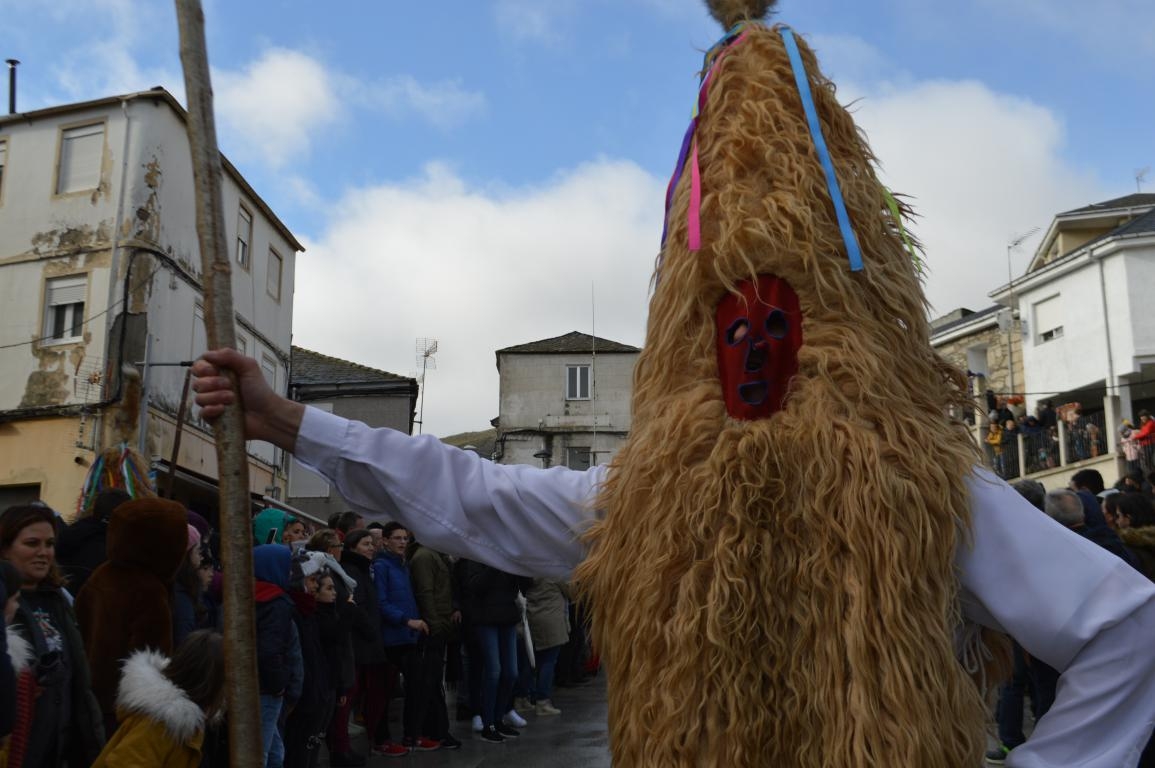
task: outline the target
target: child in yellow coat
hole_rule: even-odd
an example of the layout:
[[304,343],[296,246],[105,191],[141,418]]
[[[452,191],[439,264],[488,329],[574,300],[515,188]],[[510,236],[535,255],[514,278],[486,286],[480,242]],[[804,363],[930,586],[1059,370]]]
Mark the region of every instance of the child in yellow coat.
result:
[[119,726],[91,768],[196,768],[200,763],[206,721],[218,713],[223,706],[224,674],[222,640],[219,634],[207,630],[191,633],[170,661],[155,651],[138,651],[125,662],[117,699]]

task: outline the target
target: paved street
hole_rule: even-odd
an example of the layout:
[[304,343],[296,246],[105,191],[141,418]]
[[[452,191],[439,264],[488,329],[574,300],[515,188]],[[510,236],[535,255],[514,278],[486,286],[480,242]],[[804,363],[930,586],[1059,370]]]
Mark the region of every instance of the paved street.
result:
[[[497,745],[484,742],[471,732],[469,722],[453,722],[454,735],[464,742],[461,750],[413,753],[401,758],[371,756],[366,764],[375,768],[388,765],[410,766],[414,768],[527,768],[548,765],[552,768],[607,768],[610,764],[607,742],[605,672],[583,687],[555,689],[553,702],[562,712],[561,716],[539,717],[532,714],[524,714],[530,724],[521,730],[521,736]],[[368,744],[364,735],[354,739],[355,748],[363,754],[368,754]],[[401,701],[392,702],[391,713],[395,718],[399,713]]]

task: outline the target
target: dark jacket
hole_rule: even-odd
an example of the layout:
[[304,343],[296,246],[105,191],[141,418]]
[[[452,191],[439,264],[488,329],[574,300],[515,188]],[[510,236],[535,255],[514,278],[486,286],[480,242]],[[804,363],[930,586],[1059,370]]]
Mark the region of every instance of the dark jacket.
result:
[[352,620],[351,629],[354,657],[356,665],[378,664],[386,661],[381,633],[382,616],[377,603],[376,593],[371,574],[371,561],[348,548],[342,555],[341,565],[349,576],[355,580],[357,585],[353,593],[354,607],[361,616]]
[[447,638],[453,633],[454,627],[451,617],[454,610],[453,587],[449,564],[443,555],[417,543],[410,553],[409,568],[414,594],[421,618],[427,623],[431,636]]
[[123,503],[113,511],[108,526],[108,559],[94,572],[76,598],[75,609],[84,638],[92,679],[92,688],[107,719],[115,717],[117,692],[123,663],[134,651],[152,649],[168,656],[173,652],[171,594],[174,577],[186,552],[188,539],[187,514],[182,504],[164,499],[142,498]]
[[286,592],[291,564],[291,553],[289,547],[277,544],[256,546],[253,551],[255,584],[258,673],[260,693],[264,695],[283,695],[291,677],[289,654],[294,635],[293,628],[294,605]]
[[[96,759],[104,745],[104,730],[101,711],[92,691],[88,664],[82,638],[72,609],[59,589],[47,585],[36,589],[24,590],[14,625],[32,647],[39,692],[24,764],[52,766],[41,759],[56,743],[71,766],[88,766]],[[59,636],[51,639],[42,631],[45,626],[53,627]],[[36,619],[39,612],[45,616],[47,624]],[[57,644],[63,649],[59,653],[50,648]]]
[[297,629],[304,668],[303,684],[301,694],[296,705],[296,709],[317,712],[324,710],[326,698],[333,695],[333,679],[329,663],[322,640],[316,602],[314,597],[303,592],[294,591],[289,595],[295,607],[292,619]]
[[465,615],[471,624],[494,625],[512,625],[521,620],[521,611],[516,601],[518,591],[527,592],[532,585],[532,578],[515,576],[483,564],[467,560],[461,560],[463,592],[462,605]]
[[1082,504],[1084,512],[1084,527],[1077,530],[1079,534],[1111,552],[1136,569],[1141,569],[1133,552],[1120,540],[1120,536],[1108,526],[1097,498],[1088,491],[1082,490],[1076,493]]
[[354,686],[355,674],[350,674],[349,670],[353,667],[353,652],[349,637],[351,632],[350,621],[351,612],[358,611],[353,605],[343,604],[339,597],[336,602],[327,604],[318,602],[316,606],[316,621],[320,640],[328,668],[331,685],[338,694],[344,694]]
[[383,642],[386,647],[417,643],[418,632],[406,625],[408,621],[420,618],[410,580],[409,571],[402,558],[389,553],[383,553],[372,562],[373,578],[377,596],[377,603],[383,620],[382,631]]
[[72,595],[77,595],[89,577],[107,558],[106,544],[108,524],[107,520],[89,516],[77,520],[62,530],[57,538],[56,549],[56,558],[66,578],[66,584]]

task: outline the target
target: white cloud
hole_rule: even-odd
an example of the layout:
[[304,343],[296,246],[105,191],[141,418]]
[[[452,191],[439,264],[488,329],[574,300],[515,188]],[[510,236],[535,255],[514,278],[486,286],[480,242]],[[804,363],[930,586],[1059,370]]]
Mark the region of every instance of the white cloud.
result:
[[486,99],[482,93],[466,90],[457,79],[424,84],[407,75],[398,75],[377,83],[363,83],[347,77],[342,80],[342,93],[360,106],[385,112],[395,117],[411,113],[418,115],[427,122],[442,130],[448,130],[483,112],[486,107]]
[[332,76],[319,61],[301,52],[282,48],[269,48],[241,72],[217,71],[213,73],[216,108],[224,127],[241,144],[242,152],[259,156],[272,167],[279,168],[296,156],[307,153],[311,142],[320,130],[338,120],[343,113]]
[[[880,162],[882,180],[897,193],[909,195],[918,218],[913,228],[926,249],[926,292],[936,315],[963,305],[977,310],[991,304],[988,293],[1007,282],[1007,244],[1013,237],[1037,226],[1044,230],[1056,213],[1113,196],[1089,171],[1073,166],[1065,156],[1065,128],[1062,119],[1051,109],[1026,97],[998,93],[979,81],[917,80],[908,73],[895,70],[886,57],[864,42],[853,37],[819,37],[814,40],[824,64],[824,74],[840,71],[838,96],[844,104],[854,102],[855,121],[865,131]],[[1013,274],[1022,275],[1038,240],[1028,240],[1013,256]]]
[[307,155],[314,140],[328,128],[339,123],[350,107],[381,112],[399,119],[413,114],[439,129],[450,129],[484,110],[486,100],[482,94],[466,90],[456,80],[424,84],[407,75],[394,76],[377,82],[362,80],[340,71],[301,51],[275,47],[267,50],[240,72],[221,70],[214,72],[217,111],[224,126],[243,154],[259,157],[272,168],[282,168],[299,156]]
[[499,31],[518,42],[534,42],[555,45],[561,42],[563,37],[560,29],[564,20],[570,16],[574,9],[573,0],[552,0],[547,3],[540,0],[499,0],[494,6],[494,15]]
[[576,331],[591,331],[591,286],[596,293],[597,336],[640,345],[643,336],[648,286],[660,230],[662,182],[628,162],[599,160],[566,172],[532,188],[492,190],[469,187],[446,165],[430,164],[420,179],[350,191],[338,205],[329,228],[298,261],[294,315],[295,344],[404,375],[415,373],[415,338],[438,338],[437,370],[428,373],[424,431],[442,435],[482,427],[497,414],[498,384],[494,353],[499,348]]

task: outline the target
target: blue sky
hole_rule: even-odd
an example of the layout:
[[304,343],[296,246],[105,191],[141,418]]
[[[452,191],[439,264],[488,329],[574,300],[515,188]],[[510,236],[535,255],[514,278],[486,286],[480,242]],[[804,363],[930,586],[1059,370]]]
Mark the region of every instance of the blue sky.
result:
[[[647,285],[661,228],[661,195],[687,121],[701,54],[721,32],[698,0],[457,0],[435,4],[350,0],[337,3],[208,1],[206,12],[222,149],[307,247],[298,264],[294,341],[313,349],[403,374],[413,374],[415,337],[439,339],[438,370],[428,375],[425,430],[440,434],[485,427],[498,408],[493,350],[578,329],[637,345],[643,339]],[[989,305],[987,292],[1006,281],[1006,242],[1063,210],[1135,191],[1135,170],[1155,164],[1155,11],[1149,0],[961,0],[952,4],[927,0],[782,0],[777,18],[805,34],[871,140],[888,184],[914,198],[930,271],[925,288],[936,311]],[[162,0],[0,0],[0,54],[20,59],[20,110],[165,85],[183,100],[173,5]],[[1015,272],[1024,269],[1037,237],[1014,255]],[[1155,192],[1155,171],[1144,189]]]

